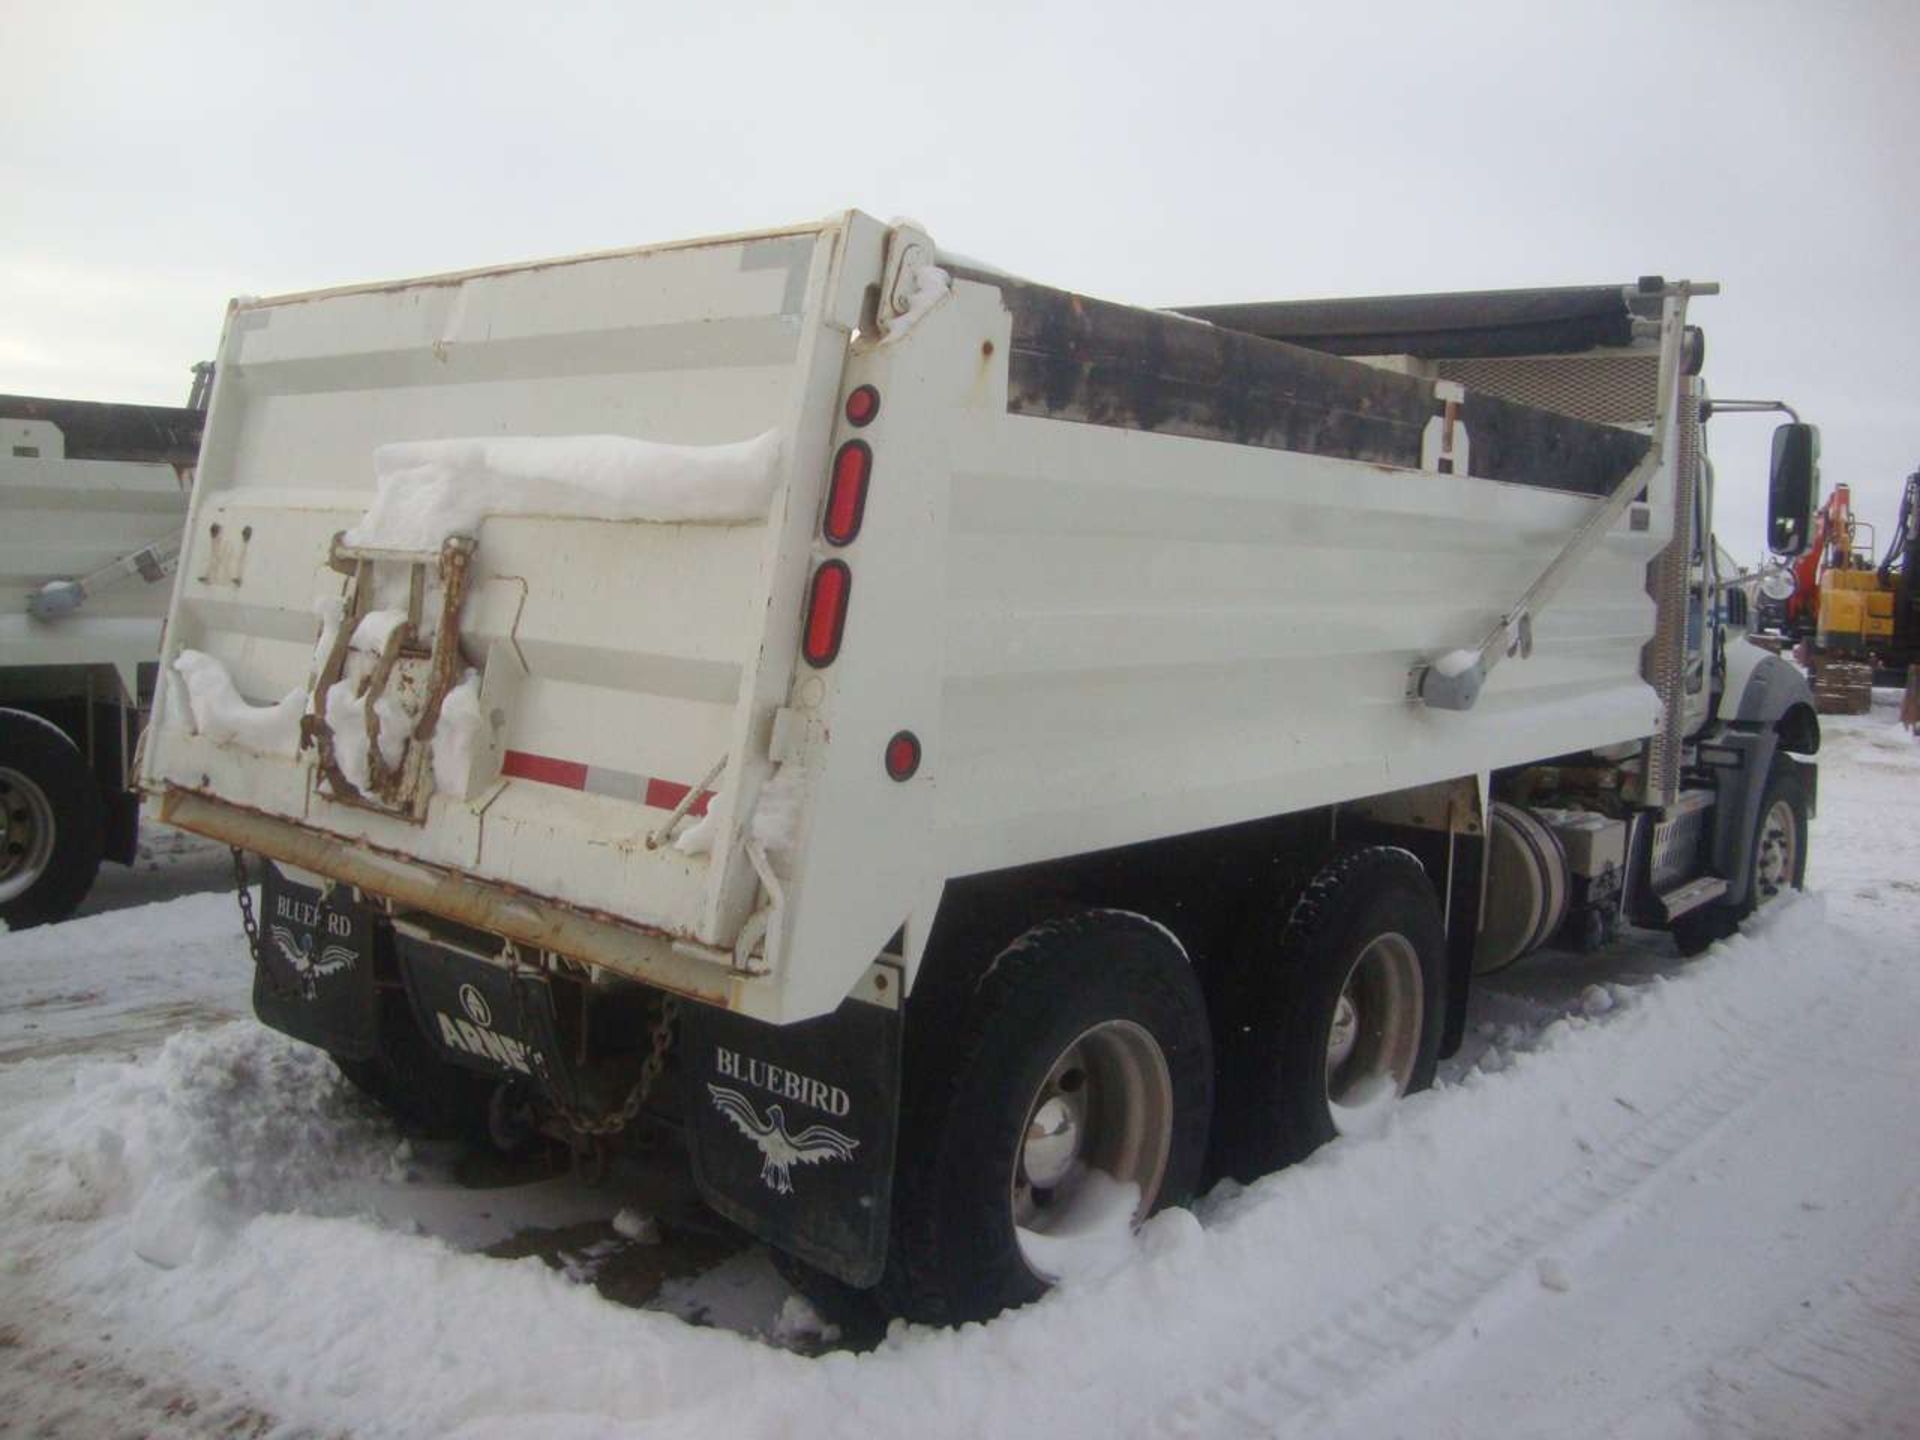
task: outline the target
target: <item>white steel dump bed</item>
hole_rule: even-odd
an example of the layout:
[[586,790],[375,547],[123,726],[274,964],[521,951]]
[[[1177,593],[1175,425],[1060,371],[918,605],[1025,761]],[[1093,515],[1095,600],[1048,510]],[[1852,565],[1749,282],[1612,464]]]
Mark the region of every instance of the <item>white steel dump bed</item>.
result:
[[[1429,378],[1387,373],[1174,315],[1113,306],[934,259],[926,237],[852,215],[812,228],[235,306],[227,332],[168,640],[177,668],[148,747],[145,779],[165,818],[485,930],[781,1022],[831,1011],[895,936],[910,973],[950,878],[1304,810],[1649,736],[1661,712],[1640,657],[1656,626],[1646,564],[1671,535],[1672,467],[1645,433],[1548,414]],[[1606,532],[1532,631],[1534,655],[1494,673],[1476,710],[1441,712],[1408,698],[1411,668],[1475,643],[1628,478],[1647,495]],[[396,498],[363,529],[377,473],[496,496],[449,529],[456,506]],[[803,607],[817,576],[839,565],[844,628],[803,661]],[[687,790],[713,793],[712,848],[661,842]],[[413,748],[385,756],[353,687],[386,667],[382,705]],[[666,473],[712,481],[713,514],[662,511]],[[856,507],[828,503],[828,473],[861,450],[871,478]],[[862,386],[877,398],[857,422],[844,401]],[[434,629],[461,582],[456,624]]]

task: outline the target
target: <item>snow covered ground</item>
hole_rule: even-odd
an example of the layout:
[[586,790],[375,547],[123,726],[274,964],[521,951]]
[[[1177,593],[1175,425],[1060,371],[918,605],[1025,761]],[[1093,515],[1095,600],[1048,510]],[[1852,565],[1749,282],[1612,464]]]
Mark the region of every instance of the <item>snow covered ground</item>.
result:
[[108,862],[102,865],[93,887],[76,913],[82,917],[197,893],[229,889],[233,882],[229,848],[187,833],[153,824],[142,828],[135,862],[130,867]]
[[[1881,703],[1869,717],[1827,720],[1809,895],[1783,904],[1698,961],[1679,962],[1663,937],[1640,936],[1599,958],[1538,957],[1481,990],[1464,1052],[1378,1136],[1340,1142],[1292,1170],[1151,1221],[1118,1271],[1068,1285],[1027,1310],[954,1333],[899,1327],[872,1353],[826,1352],[763,1258],[630,1182],[595,1191],[563,1179],[477,1186],[453,1157],[411,1146],[339,1081],[321,1057],[246,1020],[248,972],[230,895],[189,895],[0,939],[0,1433],[281,1435],[1154,1435],[1791,1437],[1920,1435],[1920,973],[1920,748]],[[683,1268],[694,1254],[705,1272],[673,1279],[643,1309],[616,1303],[615,1271]]]

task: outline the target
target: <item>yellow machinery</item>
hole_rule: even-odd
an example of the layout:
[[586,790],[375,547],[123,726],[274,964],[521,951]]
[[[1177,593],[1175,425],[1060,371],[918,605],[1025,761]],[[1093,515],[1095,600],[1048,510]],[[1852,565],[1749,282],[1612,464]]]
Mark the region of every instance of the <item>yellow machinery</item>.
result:
[[[1848,485],[1838,483],[1810,520],[1810,543],[1790,559],[1791,592],[1774,597],[1783,601],[1782,631],[1802,643],[1798,653],[1811,674],[1817,709],[1823,713],[1867,713],[1876,672],[1882,684],[1907,683],[1901,721],[1920,730],[1920,575],[1920,470],[1907,477],[1895,529],[1882,560],[1874,564],[1873,527],[1854,518]],[[1859,531],[1867,531],[1866,544],[1859,544]]]
[[1819,579],[1815,644],[1819,650],[1835,653],[1873,654],[1891,647],[1894,634],[1894,587],[1870,565],[1863,568],[1829,569]]

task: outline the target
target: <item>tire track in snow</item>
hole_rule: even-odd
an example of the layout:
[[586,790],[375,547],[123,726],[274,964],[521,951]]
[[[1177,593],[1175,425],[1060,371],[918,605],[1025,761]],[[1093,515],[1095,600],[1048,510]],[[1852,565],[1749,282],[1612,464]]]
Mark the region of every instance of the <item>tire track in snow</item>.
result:
[[1920,1190],[1908,1193],[1871,1252],[1872,1268],[1845,1277],[1818,1296],[1804,1299],[1805,1316],[1757,1341],[1717,1355],[1693,1375],[1627,1417],[1587,1432],[1596,1435],[1625,1431],[1651,1440],[1709,1435],[1789,1436],[1802,1440],[1871,1436],[1883,1440],[1920,1438]]
[[218,1393],[158,1367],[134,1368],[125,1357],[104,1352],[97,1343],[63,1340],[32,1332],[24,1325],[0,1325],[0,1435],[27,1434],[42,1440],[88,1440],[107,1435],[138,1435],[144,1440],[258,1440],[271,1434],[278,1440],[307,1440],[314,1432],[286,1427],[251,1401]]
[[1187,1437],[1271,1437],[1320,1433],[1340,1406],[1439,1346],[1470,1321],[1474,1309],[1515,1282],[1536,1283],[1526,1272],[1550,1247],[1618,1206],[1767,1087],[1792,1070],[1795,1059],[1815,1053],[1806,1035],[1843,1028],[1863,1007],[1857,993],[1838,1006],[1830,992],[1822,992],[1802,1010],[1740,1025],[1739,1053],[1693,1087],[1497,1218],[1442,1232],[1434,1254],[1377,1290],[1321,1321],[1284,1337],[1260,1358],[1182,1396],[1158,1412],[1146,1433]]

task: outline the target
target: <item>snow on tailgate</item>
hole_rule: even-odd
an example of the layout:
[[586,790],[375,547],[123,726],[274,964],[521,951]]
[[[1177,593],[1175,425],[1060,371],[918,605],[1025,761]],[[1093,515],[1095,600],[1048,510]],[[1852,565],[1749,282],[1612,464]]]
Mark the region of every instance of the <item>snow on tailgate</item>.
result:
[[737,734],[749,669],[760,655],[775,554],[767,522],[780,517],[833,248],[825,229],[640,252],[237,307],[223,345],[214,413],[168,633],[171,675],[147,758],[146,778],[592,910],[691,936],[709,913],[710,860],[661,842],[660,828],[682,796],[697,820]]
[[771,499],[780,448],[779,432],[771,430],[740,444],[703,447],[664,445],[622,436],[480,438],[389,444],[376,451],[377,491],[373,506],[345,538],[350,545],[401,550],[435,550],[454,534],[474,536],[489,516],[526,515],[672,523],[744,523],[764,520]]

